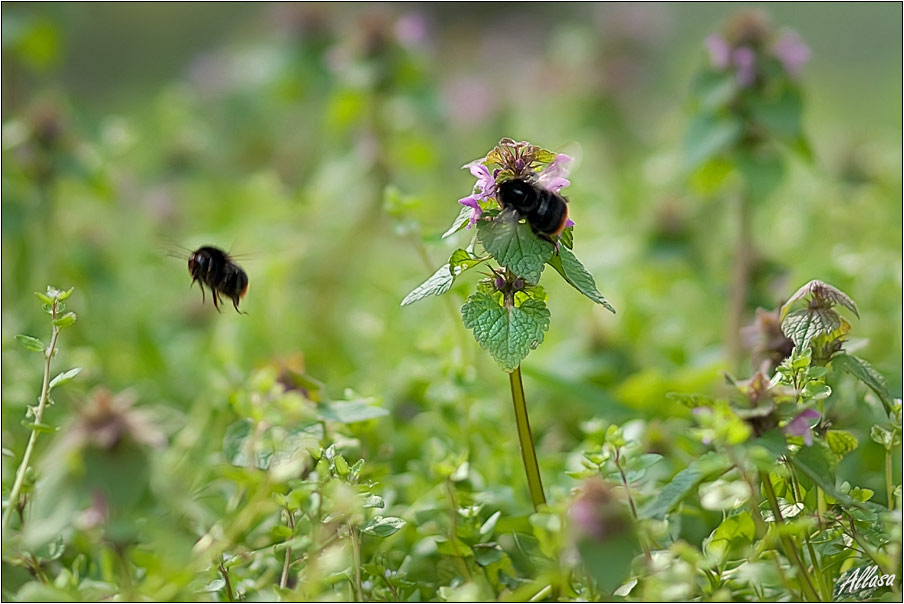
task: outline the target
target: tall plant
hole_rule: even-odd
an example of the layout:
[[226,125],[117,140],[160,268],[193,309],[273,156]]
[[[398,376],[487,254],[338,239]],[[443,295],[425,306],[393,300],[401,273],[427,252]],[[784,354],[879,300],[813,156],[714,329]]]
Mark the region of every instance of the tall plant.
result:
[[463,229],[477,228],[468,247],[455,250],[446,264],[404,298],[403,306],[430,296],[444,294],[464,272],[486,263],[495,263],[488,278],[480,281],[461,309],[462,319],[480,345],[487,350],[509,377],[518,435],[532,500],[535,508],[546,502],[531,435],[520,367],[524,358],[542,342],[550,323],[550,314],[546,305],[547,295],[540,283],[541,275],[548,264],[572,286],[593,301],[614,312],[612,307],[598,289],[593,278],[572,251],[574,222],[569,219],[558,237],[540,237],[525,216],[505,210],[499,202],[499,186],[510,179],[523,179],[555,195],[571,184],[567,177],[572,158],[528,143],[504,138],[488,154],[463,166],[477,178],[472,194],[459,200],[462,207],[458,216],[442,237],[448,237]]

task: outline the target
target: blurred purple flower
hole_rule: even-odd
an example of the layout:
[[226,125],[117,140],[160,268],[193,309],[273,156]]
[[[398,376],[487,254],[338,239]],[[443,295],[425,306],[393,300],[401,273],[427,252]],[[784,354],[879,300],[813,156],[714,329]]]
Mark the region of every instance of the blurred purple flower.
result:
[[793,418],[784,428],[785,433],[791,436],[798,436],[803,437],[804,441],[807,446],[811,446],[813,442],[813,437],[811,424],[811,420],[820,418],[819,412],[814,409],[806,409]]
[[395,35],[400,44],[407,47],[417,46],[428,38],[428,29],[427,22],[422,14],[414,12],[410,12],[401,16],[397,21],[395,25]]
[[483,210],[479,203],[495,196],[496,188],[495,176],[490,171],[488,167],[482,163],[486,159],[480,158],[469,163],[463,166],[463,168],[468,168],[477,179],[474,189],[475,192],[470,196],[460,199],[458,202],[473,209],[467,229],[473,227],[481,215]]
[[798,33],[787,29],[775,43],[772,48],[772,53],[782,64],[787,74],[792,77],[797,77],[801,72],[803,65],[807,63],[811,57],[811,52],[809,48],[802,40]]
[[743,87],[748,87],[752,85],[756,78],[756,56],[754,51],[750,48],[745,46],[735,49],[732,53],[732,62],[736,69],[738,80]]
[[716,34],[712,34],[706,38],[705,43],[709,52],[711,63],[713,67],[720,70],[728,67],[731,59],[731,48],[729,44],[721,35]]

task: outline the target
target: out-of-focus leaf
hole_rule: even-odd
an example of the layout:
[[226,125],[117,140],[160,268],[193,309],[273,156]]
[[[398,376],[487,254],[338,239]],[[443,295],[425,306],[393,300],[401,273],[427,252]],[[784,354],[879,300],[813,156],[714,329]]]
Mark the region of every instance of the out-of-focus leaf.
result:
[[360,527],[361,532],[367,534],[379,537],[387,537],[395,533],[405,526],[406,522],[404,519],[396,517],[389,517],[377,516]]
[[40,339],[22,334],[17,334],[15,337],[16,342],[21,346],[27,350],[37,352],[44,352],[46,347]]
[[685,155],[684,162],[687,170],[693,170],[720,153],[730,148],[740,137],[742,133],[742,125],[739,119],[732,117],[718,117],[709,113],[702,113],[697,115],[691,123],[684,140]]
[[755,535],[755,526],[749,512],[745,510],[737,515],[726,517],[704,542],[703,547],[705,551],[722,561],[744,556],[747,550],[752,543]]
[[891,408],[893,404],[893,399],[888,390],[887,382],[883,376],[879,373],[866,361],[859,357],[842,352],[834,356],[831,361],[831,366],[839,368],[855,377],[871,389],[875,393],[882,403],[887,413],[891,414]]
[[365,421],[386,416],[390,413],[385,408],[379,407],[369,404],[365,401],[335,401],[326,404],[322,404],[318,407],[318,411],[321,416],[326,419],[343,423],[348,424]]
[[709,476],[721,473],[731,467],[730,462],[720,455],[714,452],[709,452],[689,464],[688,467],[676,474],[672,480],[660,490],[655,499],[638,513],[641,518],[662,518],[673,509],[686,497],[693,492],[702,481]]
[[50,389],[60,386],[70,381],[81,372],[82,368],[80,367],[76,367],[61,373],[56,376],[50,381],[49,386]]

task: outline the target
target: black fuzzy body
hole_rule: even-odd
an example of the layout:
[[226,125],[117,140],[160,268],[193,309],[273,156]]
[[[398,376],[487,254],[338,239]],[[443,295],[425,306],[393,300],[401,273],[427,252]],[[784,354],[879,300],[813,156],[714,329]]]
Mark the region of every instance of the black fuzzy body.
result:
[[221,296],[231,299],[237,312],[241,312],[238,307],[238,302],[247,293],[249,281],[246,273],[227,253],[213,246],[203,246],[191,254],[188,259],[189,274],[193,277],[192,284],[197,281],[202,291],[202,302],[204,298],[204,284],[211,289],[214,304],[219,312],[219,301]]
[[498,200],[503,209],[509,209],[513,210],[526,220],[536,234],[551,240],[557,238],[564,228],[568,218],[568,211],[567,200],[562,196],[521,178],[514,178],[501,183],[498,188]]

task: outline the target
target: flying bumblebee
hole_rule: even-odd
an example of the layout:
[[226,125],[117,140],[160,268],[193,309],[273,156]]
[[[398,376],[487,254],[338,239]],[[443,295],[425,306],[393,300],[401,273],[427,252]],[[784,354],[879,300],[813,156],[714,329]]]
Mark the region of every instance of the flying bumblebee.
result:
[[509,209],[517,213],[518,217],[523,217],[537,235],[552,242],[556,241],[564,229],[568,219],[568,208],[566,198],[525,179],[521,178],[515,178],[502,182],[498,187],[498,200],[503,209]]
[[202,292],[202,303],[205,299],[204,286],[207,285],[211,289],[214,306],[220,311],[219,303],[221,296],[231,299],[237,312],[242,313],[238,307],[238,301],[246,295],[249,285],[249,281],[246,273],[227,253],[220,249],[212,246],[203,246],[190,254],[188,258],[188,267],[189,273],[192,277],[192,286],[197,280]]

